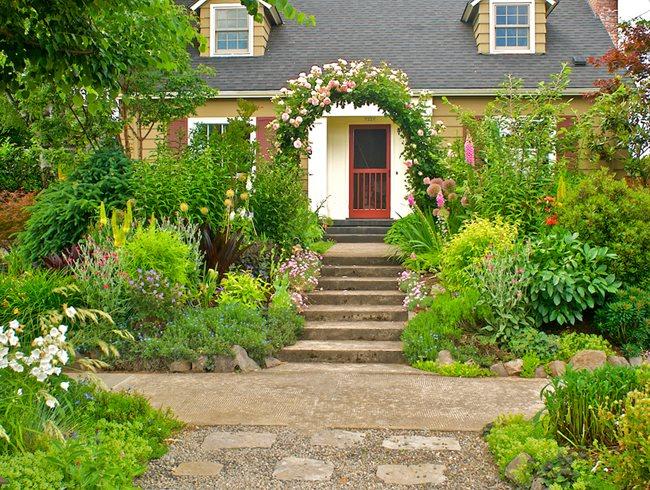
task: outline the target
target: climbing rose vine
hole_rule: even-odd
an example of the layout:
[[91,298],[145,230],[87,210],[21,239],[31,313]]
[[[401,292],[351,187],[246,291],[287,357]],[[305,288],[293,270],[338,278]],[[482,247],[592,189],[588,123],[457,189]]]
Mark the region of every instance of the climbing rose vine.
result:
[[441,122],[432,123],[431,112],[434,108],[429,94],[421,93],[415,103],[408,82],[408,76],[403,72],[392,68],[386,64],[376,66],[366,61],[348,61],[340,59],[336,62],[312,67],[309,73],[300,73],[298,78],[291,80],[273,100],[276,106],[277,116],[269,125],[276,133],[276,151],[278,156],[285,156],[297,160],[312,153],[308,135],[316,120],[332,110],[333,106],[350,104],[357,108],[370,103],[378,106],[398,126],[398,131],[404,142],[403,161],[407,168],[407,178],[409,189],[419,201],[426,201],[426,194],[419,184],[424,176],[441,174],[440,162],[444,156],[439,133],[444,127]]

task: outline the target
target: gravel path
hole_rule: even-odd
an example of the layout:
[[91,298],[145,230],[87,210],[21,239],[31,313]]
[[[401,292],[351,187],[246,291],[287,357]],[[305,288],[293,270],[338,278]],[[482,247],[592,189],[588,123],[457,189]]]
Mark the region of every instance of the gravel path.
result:
[[[169,452],[162,458],[151,463],[148,471],[135,482],[144,489],[297,489],[327,489],[336,488],[353,489],[406,488],[384,484],[375,474],[379,465],[394,464],[422,464],[429,463],[445,465],[446,482],[433,486],[422,485],[417,488],[455,489],[509,489],[508,485],[500,481],[497,470],[480,434],[464,432],[437,432],[422,430],[361,430],[365,435],[364,441],[348,448],[314,446],[310,445],[310,437],[317,431],[282,427],[221,426],[188,429],[178,435]],[[329,481],[314,482],[300,481],[291,482],[275,480],[272,475],[277,463],[284,458],[290,456],[315,459],[333,463],[334,473]],[[207,452],[201,450],[201,446],[207,435],[216,431],[235,432],[244,431],[277,433],[277,439],[271,448],[239,449],[224,449]],[[393,450],[382,447],[383,439],[397,435],[410,435],[452,437],[459,441],[462,451]],[[210,461],[223,464],[223,469],[217,477],[174,476],[171,471],[181,463],[191,461]]]

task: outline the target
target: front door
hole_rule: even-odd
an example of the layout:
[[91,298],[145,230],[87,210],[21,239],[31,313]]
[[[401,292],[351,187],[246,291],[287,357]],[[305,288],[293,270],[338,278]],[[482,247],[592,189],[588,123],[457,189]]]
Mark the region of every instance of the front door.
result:
[[350,179],[349,212],[350,218],[390,218],[390,125],[351,125],[350,130]]

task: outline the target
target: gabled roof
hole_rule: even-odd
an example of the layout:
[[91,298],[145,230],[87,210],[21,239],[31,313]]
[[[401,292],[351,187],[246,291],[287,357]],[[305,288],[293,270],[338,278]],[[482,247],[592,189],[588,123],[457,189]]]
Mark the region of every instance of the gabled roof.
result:
[[[461,18],[462,21],[468,23],[473,21],[478,9],[479,4],[483,1],[488,1],[486,0],[468,0],[466,4],[463,12]],[[545,0],[546,6],[546,15],[548,16],[555,7],[559,0]]]
[[[370,59],[377,63],[383,61],[408,73],[411,88],[433,90],[439,93],[471,92],[482,93],[494,92],[508,74],[523,78],[526,87],[535,87],[539,82],[560,71],[562,63],[572,64],[572,57],[600,56],[613,47],[610,37],[586,0],[561,0],[547,20],[547,55],[518,54],[486,55],[478,54],[471,25],[461,22],[460,17],[468,0],[369,0],[365,1],[335,0],[292,0],[292,4],[299,10],[315,15],[317,26],[307,27],[289,21],[272,29],[265,55],[253,57],[201,57],[193,50],[194,63],[214,67],[216,74],[208,79],[210,85],[224,92],[258,92],[277,91],[290,79],[314,65],[321,65],[343,58],[349,60]],[[587,66],[573,68],[570,88],[577,92],[592,87],[595,80],[606,75],[603,71]]]
[[[271,5],[267,2],[263,0],[258,0],[259,4],[268,12],[274,25],[278,25],[282,24],[282,19],[276,7]],[[205,4],[207,0],[182,0],[177,3],[187,6],[191,11],[197,11]]]

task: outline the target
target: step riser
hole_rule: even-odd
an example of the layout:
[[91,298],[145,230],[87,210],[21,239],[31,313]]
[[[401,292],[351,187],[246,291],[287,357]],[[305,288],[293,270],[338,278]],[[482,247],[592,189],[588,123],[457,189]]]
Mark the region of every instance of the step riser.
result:
[[388,231],[390,227],[368,226],[336,226],[334,227],[330,227],[326,230],[328,235],[338,235],[342,234],[355,235],[355,234],[362,235],[366,234],[377,235],[385,235]]
[[405,311],[374,311],[370,310],[362,312],[338,311],[322,311],[307,309],[304,313],[306,321],[406,321],[408,318],[408,313]]
[[359,295],[347,295],[336,292],[324,293],[313,294],[309,296],[309,303],[316,305],[365,305],[372,306],[399,305],[403,304],[404,296],[396,295],[384,295],[379,292],[377,294]]
[[389,227],[393,224],[393,220],[387,219],[349,219],[345,220],[334,220],[332,227],[344,227],[367,226],[372,226]]
[[[377,257],[373,256],[361,257],[331,256],[323,256],[323,263],[326,267],[327,265],[340,266],[362,266],[366,265],[379,266],[390,266],[395,267],[397,264],[387,257]],[[383,274],[389,276],[392,274]]]
[[335,340],[351,340],[374,341],[399,341],[401,337],[402,329],[397,328],[393,329],[355,329],[354,327],[342,329],[343,328],[325,328],[311,329],[307,326],[303,331],[302,340],[316,340],[320,341]]
[[344,281],[346,277],[365,278],[388,277],[394,277],[396,281],[403,268],[396,266],[384,266],[378,265],[373,267],[361,268],[355,266],[347,265],[333,266],[324,266],[321,270],[321,277],[326,278],[339,278]]
[[318,287],[328,291],[345,290],[354,291],[361,290],[385,291],[389,290],[394,291],[397,287],[397,279],[365,280],[351,281],[347,278],[323,277],[319,280]]
[[308,350],[304,351],[283,351],[279,352],[279,359],[286,362],[326,362],[349,363],[381,363],[404,364],[405,360],[401,352],[391,351],[315,351]]
[[328,239],[333,240],[339,243],[383,243],[384,235],[382,234],[377,235],[365,234],[343,234],[339,235],[335,234],[327,234]]

